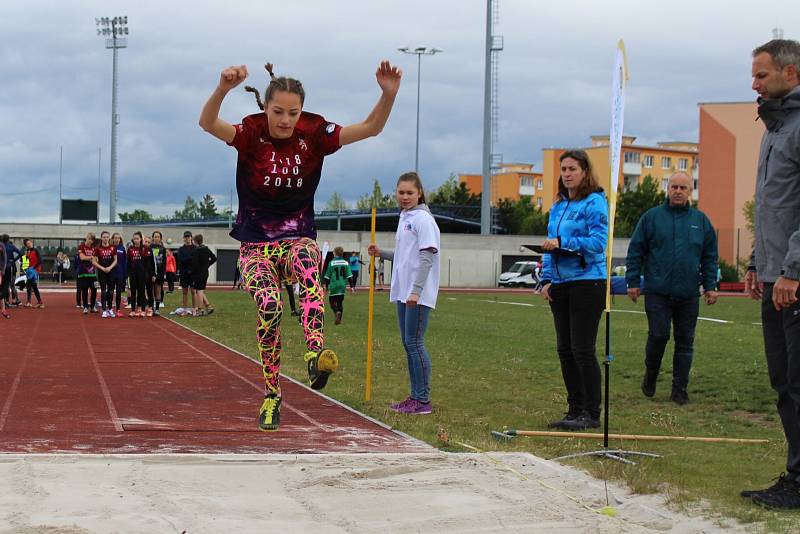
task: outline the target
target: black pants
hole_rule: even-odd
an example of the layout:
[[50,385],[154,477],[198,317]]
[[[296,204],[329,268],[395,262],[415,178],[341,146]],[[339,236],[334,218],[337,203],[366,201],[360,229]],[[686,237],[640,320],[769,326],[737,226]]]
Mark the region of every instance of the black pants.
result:
[[[78,282],[81,298],[81,304],[84,309],[93,309],[96,303],[97,297],[97,290],[95,286],[96,277],[92,276],[93,277],[80,277]],[[89,292],[91,292],[91,298],[89,301]]]
[[131,311],[136,311],[138,307],[138,311],[144,311],[147,305],[146,284],[147,274],[142,271],[133,271],[130,273],[129,288],[129,302],[131,306]]
[[343,308],[344,295],[332,295],[328,298],[332,309],[335,313],[339,312],[343,313]]
[[99,270],[97,275],[101,293],[101,302],[102,310],[105,311],[112,308],[115,284],[114,280],[110,274]]
[[587,280],[550,285],[550,294],[552,301],[550,305],[554,320],[557,339],[557,352],[559,357],[563,379],[567,390],[568,413],[575,415],[586,413],[598,420],[601,412],[601,374],[595,350],[599,321],[605,305],[606,280]]
[[154,283],[150,274],[145,276],[145,293],[147,305],[150,309],[154,308]]
[[358,281],[360,270],[354,270],[356,271],[352,271],[352,275],[349,279],[349,283],[350,287],[354,289],[356,286]]
[[122,294],[125,290],[125,278],[112,278],[111,281],[114,287],[115,306],[118,312],[121,307],[121,300]]
[[788,447],[786,470],[792,478],[800,479],[800,302],[796,302],[792,307],[777,312],[772,302],[773,284],[764,283],[761,311],[766,358],[771,386],[777,394],[776,407],[782,423]]
[[165,275],[166,280],[168,285],[168,292],[172,293],[174,291],[176,278],[176,274],[172,272],[167,272]]

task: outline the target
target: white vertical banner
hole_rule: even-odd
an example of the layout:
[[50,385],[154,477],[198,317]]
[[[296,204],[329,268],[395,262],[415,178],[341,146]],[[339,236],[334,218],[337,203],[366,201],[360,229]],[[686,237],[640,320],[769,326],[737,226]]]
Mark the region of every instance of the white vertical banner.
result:
[[624,41],[620,39],[616,50],[612,82],[611,117],[609,142],[610,184],[608,193],[609,213],[607,256],[607,288],[606,309],[611,310],[611,273],[613,253],[613,240],[620,162],[622,155],[622,143],[624,120],[625,98],[625,92],[628,79],[626,51]]
[[322,270],[325,264],[325,261],[330,248],[330,246],[329,241],[325,240],[323,243],[323,247],[321,253],[320,271],[321,270]]

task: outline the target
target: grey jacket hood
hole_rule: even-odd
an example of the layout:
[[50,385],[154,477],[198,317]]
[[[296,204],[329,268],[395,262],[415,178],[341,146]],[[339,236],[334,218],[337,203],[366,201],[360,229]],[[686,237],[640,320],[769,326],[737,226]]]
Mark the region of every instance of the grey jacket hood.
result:
[[762,140],[756,179],[756,200],[754,264],[760,280],[766,282],[775,282],[779,276],[800,280],[800,85],[781,99],[759,99],[758,112],[766,127]]

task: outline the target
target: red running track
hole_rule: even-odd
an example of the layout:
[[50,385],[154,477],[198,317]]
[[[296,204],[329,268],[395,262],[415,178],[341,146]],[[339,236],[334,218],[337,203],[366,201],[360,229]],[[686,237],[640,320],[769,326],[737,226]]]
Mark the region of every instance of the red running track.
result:
[[74,307],[73,293],[46,293],[46,309],[11,309],[12,319],[0,321],[0,452],[147,453],[209,453],[432,452],[434,448],[396,432],[290,380],[282,379],[283,398],[281,426],[277,432],[259,432],[255,418],[264,395],[260,367],[256,362],[163,318],[139,319],[102,319],[96,314],[84,315]]

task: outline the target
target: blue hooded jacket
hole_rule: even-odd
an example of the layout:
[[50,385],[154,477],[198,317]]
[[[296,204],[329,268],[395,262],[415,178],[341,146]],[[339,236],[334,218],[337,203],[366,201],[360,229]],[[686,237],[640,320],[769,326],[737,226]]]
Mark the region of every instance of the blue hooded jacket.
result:
[[543,260],[542,281],[556,284],[581,280],[591,280],[606,279],[607,275],[605,253],[608,237],[608,204],[604,194],[602,190],[591,193],[584,199],[573,200],[563,197],[551,207],[549,216],[548,229],[548,239],[559,238],[561,248],[581,253],[585,262],[585,267],[578,257],[544,253]]

